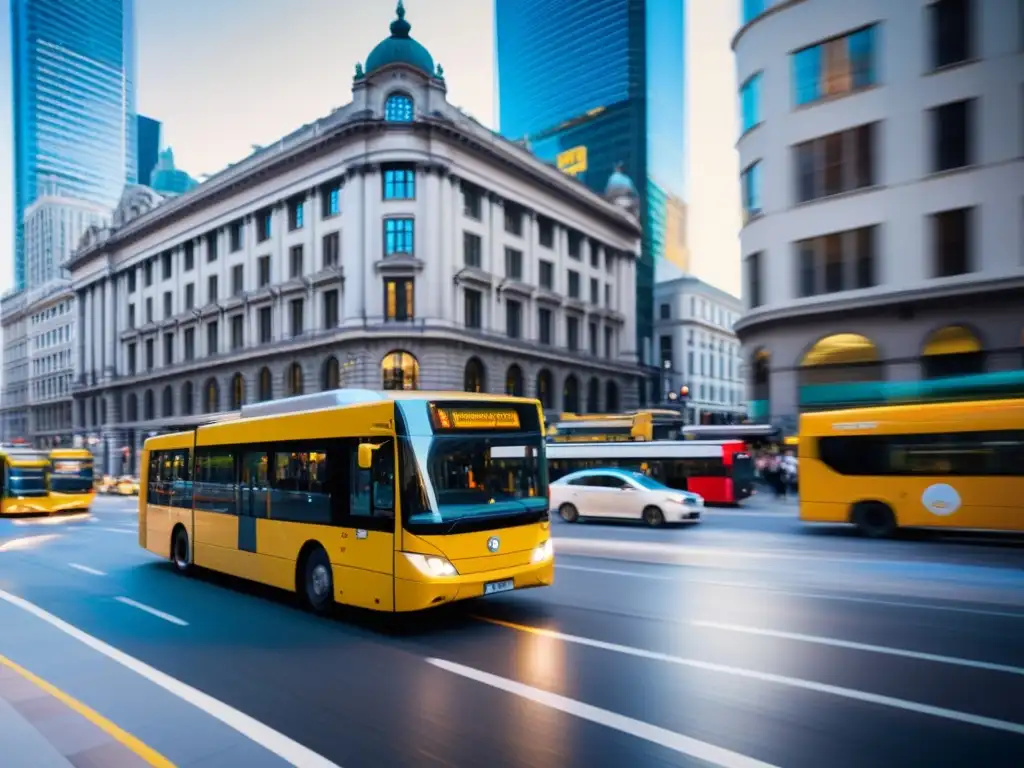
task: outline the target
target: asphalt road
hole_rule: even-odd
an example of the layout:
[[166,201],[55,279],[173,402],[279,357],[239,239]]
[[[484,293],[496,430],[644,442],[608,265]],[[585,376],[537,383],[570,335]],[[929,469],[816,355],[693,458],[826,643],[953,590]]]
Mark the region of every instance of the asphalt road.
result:
[[[633,526],[554,523],[558,569],[556,586],[458,606],[397,627],[344,610],[327,619],[306,614],[286,595],[210,575],[186,579],[137,547],[131,500],[102,499],[89,520],[0,522],[0,595],[14,595],[35,609],[0,598],[0,653],[90,705],[181,766],[313,764],[313,752],[341,768],[406,766],[618,768],[694,765],[856,768],[1024,765],[1024,550],[1018,542],[923,537],[893,542],[862,541],[842,529],[808,530],[796,523],[794,504],[754,503],[746,511],[711,512],[701,526],[653,531]],[[224,707],[254,719],[243,727]],[[73,637],[56,619],[87,635]],[[287,742],[312,751],[288,752]],[[196,701],[193,688],[213,698]]]

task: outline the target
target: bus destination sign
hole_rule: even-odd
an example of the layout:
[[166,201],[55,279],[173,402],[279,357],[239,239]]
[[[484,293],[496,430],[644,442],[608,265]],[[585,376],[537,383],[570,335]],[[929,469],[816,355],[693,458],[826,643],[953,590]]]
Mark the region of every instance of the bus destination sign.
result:
[[520,423],[519,414],[514,410],[493,410],[447,409],[437,408],[435,412],[437,419],[437,426],[441,429],[467,430],[482,429],[488,430],[501,429],[520,429]]

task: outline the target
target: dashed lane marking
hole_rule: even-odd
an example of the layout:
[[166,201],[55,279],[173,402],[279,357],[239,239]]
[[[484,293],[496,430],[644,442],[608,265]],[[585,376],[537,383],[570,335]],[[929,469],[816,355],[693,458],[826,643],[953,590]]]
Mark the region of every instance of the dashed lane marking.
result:
[[103,571],[84,565],[76,563],[68,563],[69,567],[95,576],[106,576],[107,574]]
[[181,626],[188,626],[188,622],[170,614],[134,600],[123,596],[119,596],[114,599],[125,605],[130,606],[176,625]]

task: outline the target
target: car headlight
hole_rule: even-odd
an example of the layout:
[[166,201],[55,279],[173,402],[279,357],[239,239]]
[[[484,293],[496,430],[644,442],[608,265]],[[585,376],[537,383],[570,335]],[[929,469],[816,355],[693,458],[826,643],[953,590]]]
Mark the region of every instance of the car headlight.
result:
[[553,543],[551,539],[549,539],[535,548],[532,554],[532,563],[538,563],[546,561],[553,557]]
[[447,577],[459,575],[457,571],[452,563],[443,557],[404,552],[403,554],[414,567],[422,574],[429,577]]

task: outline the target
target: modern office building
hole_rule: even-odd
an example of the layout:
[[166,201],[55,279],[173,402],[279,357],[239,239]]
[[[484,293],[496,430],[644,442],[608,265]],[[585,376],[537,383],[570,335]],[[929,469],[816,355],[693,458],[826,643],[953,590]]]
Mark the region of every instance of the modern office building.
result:
[[136,119],[137,131],[137,158],[136,165],[138,170],[137,183],[144,186],[150,186],[152,173],[158,163],[161,144],[162,125],[160,121],[143,115],[137,115]]
[[995,387],[1024,366],[1024,237],[1024,112],[1024,57],[1019,4],[998,0],[941,0],[934,2],[807,0],[779,4],[746,3],[749,14],[733,41],[744,110],[740,150],[745,223],[740,238],[746,273],[745,315],[736,326],[749,365],[756,416],[792,429],[801,410],[877,401],[882,393],[933,390],[938,379],[980,389]]
[[[687,424],[723,424],[739,422],[746,414],[746,390],[739,342],[732,328],[742,314],[742,304],[739,299],[692,276],[657,282],[655,289],[656,320],[655,327],[658,349],[657,361],[661,369],[661,401],[674,402],[686,410]],[[688,397],[681,399],[677,397],[684,386],[688,389]]]
[[165,198],[181,195],[197,186],[198,182],[183,170],[176,168],[173,151],[169,146],[168,148],[160,152],[158,161],[152,172],[149,186],[155,191]]
[[80,307],[75,432],[87,442],[97,441],[100,467],[119,460],[124,445],[133,459],[147,433],[199,423],[247,403],[343,386],[504,392],[537,396],[549,410],[617,411],[637,406],[640,373],[635,346],[634,300],[641,231],[628,189],[607,200],[485,128],[447,102],[443,70],[413,37],[402,6],[388,36],[355,71],[350,104],[274,143],[180,196],[161,202],[150,188],[129,187],[109,229],[93,231],[68,263]]
[[644,234],[637,274],[636,314],[638,351],[651,370],[648,388],[641,394],[645,403],[656,400],[658,383],[653,337],[655,264],[667,251],[686,265],[686,246],[677,239],[685,231],[684,68],[684,1],[675,0],[497,0],[495,13],[500,131],[507,138],[521,142],[542,159],[551,162],[595,190],[603,191],[618,164],[637,184]]
[[125,183],[136,180],[134,0],[11,0],[15,200],[15,289],[26,287],[29,278],[24,245],[24,212],[39,197],[42,179],[53,179],[69,197],[111,209],[117,204]]

